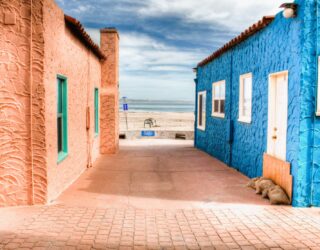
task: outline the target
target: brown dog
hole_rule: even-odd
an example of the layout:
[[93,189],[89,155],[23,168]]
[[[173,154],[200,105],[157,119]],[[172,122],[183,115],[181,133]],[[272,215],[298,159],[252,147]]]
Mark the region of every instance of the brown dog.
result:
[[264,178],[265,179],[261,179],[257,181],[255,185],[256,185],[256,194],[261,194],[263,193],[264,195],[264,199],[266,196],[266,191],[275,186],[274,182],[270,179]]
[[246,186],[252,188],[252,189],[256,189],[256,185],[257,181],[262,180],[268,179],[264,177],[257,177],[252,179],[251,179]]
[[276,185],[277,186],[272,187],[268,190],[268,194],[266,195],[269,197],[271,205],[290,205],[291,203],[290,199],[289,198],[286,193],[280,186]]

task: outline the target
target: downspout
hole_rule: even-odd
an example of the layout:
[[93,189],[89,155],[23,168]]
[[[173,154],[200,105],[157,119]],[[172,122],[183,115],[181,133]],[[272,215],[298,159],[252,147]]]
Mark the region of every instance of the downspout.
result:
[[232,92],[233,74],[233,54],[231,50],[231,57],[230,62],[231,60],[230,67],[230,88],[229,86],[230,103],[229,110],[230,108],[229,115],[230,113],[229,121],[228,126],[229,124],[229,136],[228,140],[230,152],[229,153],[229,162],[228,164],[231,168],[232,164],[232,150],[233,138],[233,134],[234,126],[232,118],[232,103],[233,97],[232,99],[233,90]]
[[32,68],[33,58],[32,54],[33,54],[33,4],[33,0],[30,0],[30,14],[31,12],[30,18],[31,16],[30,23],[30,53],[29,57],[30,75],[29,81],[30,87],[29,85],[30,91],[30,141],[30,151],[31,171],[31,205],[35,204],[34,203],[34,169],[33,148],[33,92],[32,94],[33,88],[33,72]]
[[91,53],[89,48],[88,51],[88,58],[87,65],[88,69],[87,86],[87,100],[86,111],[87,127],[87,168],[91,168],[92,166],[92,158],[91,153],[92,149],[91,136],[90,130],[91,132],[91,121],[90,117],[91,117],[89,101],[90,91],[91,74],[90,65],[90,55]]
[[195,117],[194,128],[194,147],[198,146],[197,145],[197,130],[198,114],[198,93],[197,89],[198,81],[198,68],[193,69],[196,71],[196,79],[194,79],[195,85],[195,108],[194,113]]

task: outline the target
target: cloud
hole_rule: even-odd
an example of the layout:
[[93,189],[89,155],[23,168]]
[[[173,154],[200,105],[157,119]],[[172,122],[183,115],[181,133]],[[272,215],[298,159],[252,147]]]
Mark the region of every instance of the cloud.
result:
[[189,23],[201,23],[205,25],[221,25],[226,26],[231,30],[238,30],[247,26],[252,22],[254,22],[261,17],[265,15],[273,15],[279,12],[279,7],[283,0],[264,1],[250,0],[223,0],[225,1],[217,0],[200,0],[196,1],[192,0],[183,0],[185,1],[177,0],[148,0],[146,6],[140,9],[139,8],[139,13],[144,16],[154,17],[165,16],[179,16]]
[[57,0],[66,13],[79,19],[88,29],[95,42],[99,44],[100,40],[99,28],[106,27],[116,27],[120,32],[120,82],[121,94],[133,98],[146,99],[171,99],[194,100],[194,88],[192,68],[201,60],[220,47],[225,43],[265,15],[274,14],[279,11],[278,7],[284,0],[270,0],[266,1],[248,0],[145,0]]
[[[174,99],[183,100],[193,100],[194,85],[193,80],[194,76],[192,69],[194,62],[198,61],[203,57],[203,53],[195,50],[179,50],[175,47],[166,45],[153,38],[146,35],[133,32],[120,34],[120,88],[121,96],[126,96],[138,99],[145,99],[170,100]],[[97,43],[100,41],[99,29],[88,28],[87,31]],[[172,93],[176,93],[173,97]]]
[[[202,54],[200,54],[195,50],[180,49],[180,50],[173,46],[169,46],[152,38],[148,36],[135,33],[125,33],[121,35],[120,47],[122,48],[121,54],[122,64],[126,69],[131,70],[141,70],[156,71],[160,71],[161,67],[162,67],[164,72],[170,67],[172,72],[174,68],[178,69],[184,68],[184,71],[187,67],[191,68],[195,61],[201,58]],[[163,68],[166,65],[166,69]],[[130,58],[130,60],[126,59]]]
[[83,13],[87,13],[95,10],[94,7],[90,6],[92,5],[84,4],[86,5],[80,5],[76,8],[73,11],[78,14]]

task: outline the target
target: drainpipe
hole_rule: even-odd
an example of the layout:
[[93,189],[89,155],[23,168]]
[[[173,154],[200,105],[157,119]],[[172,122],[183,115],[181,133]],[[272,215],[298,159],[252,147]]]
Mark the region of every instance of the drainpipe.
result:
[[86,110],[87,134],[87,168],[91,168],[92,166],[92,154],[91,156],[92,151],[91,132],[91,121],[90,116],[91,118],[89,99],[90,101],[90,90],[91,92],[90,85],[91,87],[90,82],[91,81],[90,58],[91,52],[88,48],[88,58],[87,65],[88,69],[87,84],[87,106]]
[[31,9],[30,14],[31,12],[30,19],[30,50],[29,61],[30,73],[29,77],[30,99],[30,146],[31,176],[31,205],[35,204],[34,203],[34,169],[33,148],[33,92],[32,94],[33,88],[33,72],[32,68],[33,56],[32,57],[33,49],[33,22],[32,18],[33,10],[33,0],[30,0],[30,7]]
[[195,114],[194,131],[195,131],[194,136],[194,147],[198,146],[197,145],[197,130],[198,114],[198,110],[197,110],[198,108],[197,87],[198,80],[196,78],[195,80],[195,109],[194,114]]
[[197,96],[198,96],[197,92],[198,78],[198,68],[194,68],[194,72],[196,73],[196,79],[194,79],[195,85],[195,109],[194,114],[195,114],[194,131],[195,131],[194,134],[194,147],[196,147],[197,143],[197,124],[198,120],[197,122],[198,116],[197,112],[198,106],[198,101]]
[[231,55],[230,77],[230,85],[229,89],[230,101],[229,110],[230,108],[229,115],[230,113],[229,121],[228,126],[229,124],[229,136],[228,141],[230,150],[229,155],[229,162],[228,164],[231,168],[232,164],[232,151],[233,137],[233,133],[234,127],[232,117],[232,93],[233,95],[232,90],[233,77],[232,79],[233,73],[233,55],[231,51]]

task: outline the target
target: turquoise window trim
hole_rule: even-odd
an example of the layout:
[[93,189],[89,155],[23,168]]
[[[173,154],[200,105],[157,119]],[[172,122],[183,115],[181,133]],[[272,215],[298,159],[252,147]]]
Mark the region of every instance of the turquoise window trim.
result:
[[60,163],[67,158],[68,154],[69,153],[63,152],[59,152],[58,154],[58,158],[57,163],[59,164]]
[[95,136],[98,136],[99,134],[99,90],[100,89],[96,88],[94,90],[94,111],[95,127]]
[[[62,75],[57,75],[57,88],[58,92],[57,99],[58,111],[56,112],[59,112],[59,107],[61,104],[62,110],[62,149],[58,154],[58,158],[57,162],[58,164],[62,162],[63,160],[67,158],[68,154],[68,86],[67,88],[68,82],[67,77],[66,77]],[[61,99],[62,103],[60,104],[59,102]],[[62,96],[61,97],[58,95],[62,94]],[[60,88],[62,88],[61,90],[60,92]],[[56,114],[59,115],[59,113]]]

